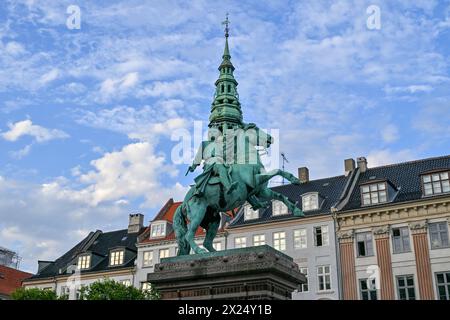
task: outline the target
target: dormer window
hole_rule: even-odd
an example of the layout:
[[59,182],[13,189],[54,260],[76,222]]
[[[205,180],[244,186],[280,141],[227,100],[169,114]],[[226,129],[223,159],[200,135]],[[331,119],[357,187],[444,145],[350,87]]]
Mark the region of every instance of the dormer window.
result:
[[91,256],[89,255],[81,255],[83,256],[79,256],[78,259],[77,267],[79,270],[88,269],[90,268]]
[[272,205],[272,215],[275,216],[288,214],[288,209],[286,205],[282,202],[278,200],[273,200]]
[[425,196],[427,196],[444,193],[450,192],[449,171],[439,172],[428,174],[422,175],[423,191]]
[[248,203],[244,208],[244,221],[251,220],[259,218],[259,210],[253,210],[251,206]]
[[165,222],[161,222],[159,223],[152,223],[151,226],[151,236],[152,238],[163,237],[166,235],[166,224]]
[[387,188],[385,180],[384,182],[375,183],[363,185],[361,187],[362,204],[365,205],[372,205],[387,202],[388,198],[387,197]]
[[122,265],[124,262],[124,250],[115,250],[110,252],[110,266]]
[[302,195],[302,210],[304,211],[308,211],[317,210],[319,207],[319,197],[317,193],[307,193],[309,194]]

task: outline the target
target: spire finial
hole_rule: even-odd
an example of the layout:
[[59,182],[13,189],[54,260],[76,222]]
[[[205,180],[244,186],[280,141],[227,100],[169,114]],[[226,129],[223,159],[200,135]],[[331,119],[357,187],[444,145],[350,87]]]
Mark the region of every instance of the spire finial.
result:
[[228,18],[229,14],[227,11],[226,16],[225,22],[224,20],[222,23],[224,26],[225,24],[225,37],[228,38],[229,36],[229,24],[230,22]]

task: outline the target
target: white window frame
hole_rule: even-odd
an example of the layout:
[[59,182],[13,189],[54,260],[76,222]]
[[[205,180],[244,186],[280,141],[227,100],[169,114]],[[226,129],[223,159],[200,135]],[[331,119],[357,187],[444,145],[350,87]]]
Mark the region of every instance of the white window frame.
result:
[[[370,257],[375,255],[374,242],[374,237],[371,231],[366,231],[364,232],[359,232],[355,234],[356,247],[357,255],[358,258]],[[359,249],[359,242],[363,242],[364,244],[364,249],[365,253],[366,254],[362,255]],[[363,237],[363,239],[360,238]]]
[[307,248],[307,230],[306,228],[302,228],[300,229],[294,230],[294,249],[303,249]]
[[127,279],[123,280],[119,280],[118,282],[123,285],[127,286],[131,286],[131,281],[130,279]]
[[85,254],[78,257],[77,265],[77,269],[80,270],[85,270],[90,268],[91,266],[91,255],[89,254]]
[[[320,226],[315,226],[313,230],[314,230],[314,243],[315,247],[322,247],[329,246],[329,229],[328,225],[324,225]],[[321,239],[321,245],[318,245],[318,241],[317,236],[318,235],[317,230],[320,229]]]
[[109,265],[112,266],[116,266],[123,265],[124,263],[124,257],[125,253],[123,249],[115,249],[117,250],[112,250],[110,253]]
[[442,172],[438,172],[422,175],[422,179],[423,193],[424,196],[432,196],[438,194],[450,193],[450,171],[444,171]]
[[[161,259],[170,257],[170,248],[162,248],[164,249],[159,249],[159,259],[161,262]],[[167,256],[166,254],[167,252]]]
[[[449,229],[447,221],[439,221],[435,222],[430,222],[428,225],[428,229],[430,241],[430,248],[433,249],[449,248],[450,244],[449,233]],[[433,235],[436,234],[438,239],[439,243],[433,243]],[[443,234],[445,234],[446,238],[446,243],[444,243]],[[434,226],[438,229],[434,231]]]
[[222,242],[220,241],[217,241],[213,242],[213,248],[217,251],[221,251],[222,249]]
[[[318,292],[322,292],[331,291],[332,289],[331,270],[331,266],[329,265],[319,265],[321,266],[317,266],[317,288]],[[324,289],[320,289],[321,277],[323,277]],[[329,284],[329,288],[327,288],[327,283]],[[326,272],[326,268],[328,268],[328,272]]]
[[143,264],[142,262],[143,267],[146,267],[153,266],[153,251],[144,251],[143,254]]
[[259,210],[253,210],[250,204],[246,204],[244,207],[244,221],[254,220],[259,218]]
[[277,250],[281,251],[285,251],[286,249],[286,232],[282,231],[278,231],[280,232],[274,232],[273,235],[273,247]]
[[311,211],[318,210],[319,208],[319,194],[316,192],[311,192],[302,195],[302,210],[306,212],[307,211]]
[[277,200],[273,200],[272,203],[272,215],[275,216],[290,214],[287,206],[281,201]]
[[166,222],[152,222],[151,224],[151,228],[150,237],[153,238],[158,238],[165,237],[166,235]]
[[238,237],[234,238],[234,247],[237,248],[246,248],[247,246],[247,238],[245,237]]
[[266,243],[266,241],[265,234],[255,234],[257,235],[253,235],[253,246],[258,246],[265,245]]
[[388,190],[387,181],[379,182],[369,184],[365,184],[360,186],[361,198],[361,202],[363,206],[367,206],[379,204],[388,202]]

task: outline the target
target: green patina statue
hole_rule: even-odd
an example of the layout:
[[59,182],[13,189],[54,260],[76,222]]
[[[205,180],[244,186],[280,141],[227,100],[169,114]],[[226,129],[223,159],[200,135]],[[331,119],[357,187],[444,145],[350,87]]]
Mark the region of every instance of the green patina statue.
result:
[[[275,176],[281,176],[294,184],[301,183],[294,175],[279,169],[266,172],[260,158],[257,147],[269,148],[273,141],[272,137],[252,123],[247,124],[242,121],[242,112],[236,87],[238,84],[233,75],[235,69],[232,64],[228,46],[228,18],[227,16],[225,32],[225,46],[222,63],[219,67],[220,75],[215,84],[216,89],[212,106],[208,134],[208,140],[202,142],[192,164],[185,173],[194,172],[197,166],[204,162],[203,171],[195,180],[195,185],[188,191],[183,202],[177,209],[174,216],[174,228],[179,248],[178,255],[188,255],[192,249],[195,253],[214,252],[213,242],[220,224],[220,213],[233,210],[249,202],[254,210],[267,207],[273,199],[283,202],[294,215],[303,217],[303,212],[285,196],[268,188],[268,181]],[[194,241],[195,233],[199,226],[206,230],[206,235],[203,244],[204,248],[199,247]]]

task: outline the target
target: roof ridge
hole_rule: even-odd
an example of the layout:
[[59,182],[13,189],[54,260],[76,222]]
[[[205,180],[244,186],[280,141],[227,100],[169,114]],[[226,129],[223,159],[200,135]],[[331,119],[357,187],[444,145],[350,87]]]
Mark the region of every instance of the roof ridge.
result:
[[[342,175],[338,175],[334,176],[321,178],[310,180],[308,182],[300,184],[301,185],[305,185],[312,182],[317,182],[317,181],[333,179],[338,178],[346,177],[343,173]],[[271,188],[276,188],[286,186],[290,186],[295,184],[290,183],[286,183],[288,184],[281,185],[270,187]]]
[[449,158],[450,158],[450,155],[447,155],[443,156],[439,156],[426,158],[420,159],[412,160],[401,162],[389,164],[373,167],[368,167],[368,170],[373,169],[383,168],[392,167],[403,165],[413,164],[423,162],[434,160]]

